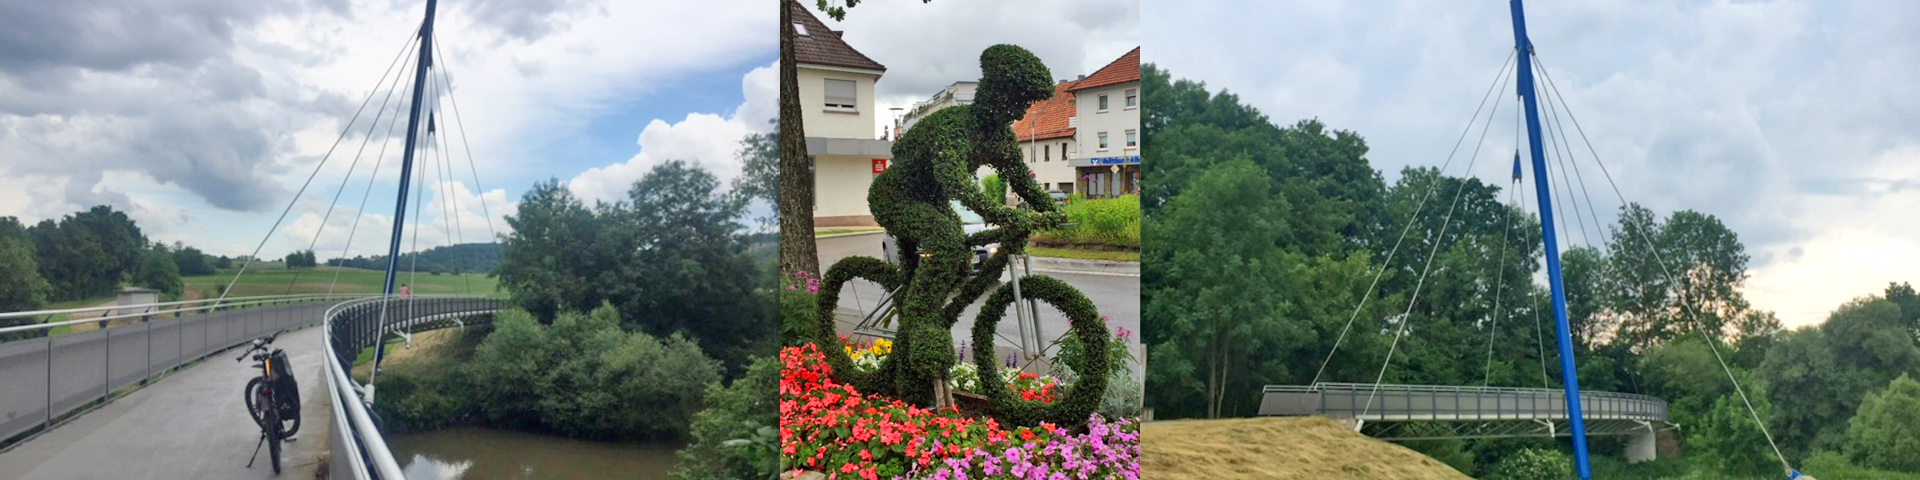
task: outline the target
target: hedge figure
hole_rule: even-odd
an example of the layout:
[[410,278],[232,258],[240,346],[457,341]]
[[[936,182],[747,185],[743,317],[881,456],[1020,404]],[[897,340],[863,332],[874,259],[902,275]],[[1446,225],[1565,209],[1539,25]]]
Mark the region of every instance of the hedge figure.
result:
[[[947,372],[957,360],[951,330],[964,307],[982,296],[1012,255],[1023,250],[1027,235],[1037,227],[1056,225],[1065,219],[1032,177],[1021,157],[1011,125],[1034,102],[1053,95],[1051,73],[1032,53],[1013,45],[995,45],[981,54],[982,78],[973,104],[946,108],[923,119],[895,143],[893,165],[874,179],[868,199],[876,221],[896,239],[902,261],[896,270],[862,257],[844,259],[826,271],[815,335],[837,375],[863,389],[886,393],[918,405],[936,407],[951,405],[952,397],[946,386]],[[905,287],[898,300],[900,311],[894,351],[874,374],[864,377],[854,374],[833,333],[833,313],[841,284],[853,278],[868,278],[890,288]],[[1005,199],[984,194],[971,174],[983,166],[994,169],[1034,211],[1019,211],[1005,206]],[[999,227],[968,236],[960,220],[950,205],[953,200],[980,214],[986,222]],[[971,246],[1000,242],[1001,248],[973,278],[967,276]]]

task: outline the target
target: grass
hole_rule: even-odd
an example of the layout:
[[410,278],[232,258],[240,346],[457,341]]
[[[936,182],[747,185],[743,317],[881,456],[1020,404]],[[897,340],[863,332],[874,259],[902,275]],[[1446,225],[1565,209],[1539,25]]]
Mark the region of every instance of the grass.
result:
[[1140,255],[1139,251],[1112,251],[1069,248],[1044,247],[1039,246],[1029,246],[1027,249],[1028,253],[1035,256],[1046,257],[1091,260],[1099,260],[1129,262],[1140,262]]
[[[381,372],[411,375],[417,377],[435,377],[472,357],[473,352],[491,329],[470,327],[465,329],[451,328],[420,332],[413,335],[413,344],[410,348],[400,338],[392,338],[387,341],[386,357]],[[370,347],[363,350],[354,362],[352,376],[363,382],[367,380],[374,349]]]
[[[252,265],[233,287],[228,297],[281,294],[328,293],[330,285],[335,293],[380,293],[384,287],[384,271],[326,266],[290,270],[278,261]],[[409,274],[403,271],[396,275],[398,283],[409,285],[411,294],[463,294],[488,295],[500,292],[497,280],[481,274],[454,274],[432,275],[425,273]],[[224,269],[213,275],[183,277],[185,299],[195,299],[207,295],[217,296],[238,269]],[[338,285],[333,283],[338,272]]]
[[816,231],[815,236],[818,237],[843,234],[858,233],[881,231],[881,228],[856,228],[852,229],[837,229],[820,231]]
[[1470,478],[1443,463],[1402,446],[1366,437],[1329,419],[1314,417],[1268,417],[1248,419],[1192,420],[1148,422],[1142,425],[1141,471],[1152,472],[1155,479],[1289,478],[1448,480],[1465,480]]

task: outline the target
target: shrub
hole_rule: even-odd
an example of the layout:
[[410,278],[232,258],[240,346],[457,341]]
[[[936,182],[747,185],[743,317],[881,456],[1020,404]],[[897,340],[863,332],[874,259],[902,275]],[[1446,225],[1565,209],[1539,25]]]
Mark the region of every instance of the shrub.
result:
[[1853,460],[1866,467],[1902,471],[1920,471],[1920,382],[1903,373],[1882,391],[1869,394],[1861,404],[1856,415],[1849,422],[1847,433],[1847,450]]
[[1536,448],[1528,448],[1502,460],[1490,468],[1486,480],[1558,480],[1571,477],[1572,463],[1568,455],[1556,450]]
[[1070,225],[1059,229],[1048,230],[1037,233],[1035,237],[1042,240],[1075,244],[1091,244],[1138,248],[1140,244],[1141,211],[1138,195],[1126,195],[1109,199],[1088,200],[1077,195],[1061,208]]
[[690,430],[692,442],[677,453],[681,461],[672,473],[677,480],[723,480],[777,477],[778,466],[777,433],[763,445],[757,441],[764,430],[778,427],[778,386],[780,379],[780,364],[776,358],[766,357],[752,361],[745,376],[725,386],[715,382],[707,387],[705,398],[707,408],[694,416]]

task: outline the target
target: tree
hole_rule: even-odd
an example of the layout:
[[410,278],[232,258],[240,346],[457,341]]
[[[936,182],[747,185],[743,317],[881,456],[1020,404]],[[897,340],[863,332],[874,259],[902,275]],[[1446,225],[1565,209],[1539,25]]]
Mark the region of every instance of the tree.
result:
[[1568,455],[1552,449],[1534,448],[1527,448],[1501,460],[1489,468],[1490,473],[1485,478],[1489,480],[1551,480],[1564,479],[1573,468],[1572,462]]
[[815,201],[815,174],[806,147],[799,93],[794,28],[796,9],[801,9],[798,0],[782,0],[780,30],[780,111],[778,135],[780,157],[779,194],[778,206],[780,230],[780,277],[791,278],[795,272],[820,273],[817,247],[814,236],[813,209]]
[[106,206],[96,206],[86,211],[68,215],[58,221],[44,220],[27,230],[36,249],[36,259],[43,277],[51,286],[51,300],[68,300],[110,295],[137,265],[148,241],[134,222],[123,213]]
[[693,417],[690,429],[692,440],[687,447],[676,453],[681,460],[673,472],[674,478],[681,480],[723,480],[778,477],[778,433],[772,433],[772,442],[762,445],[754,439],[779,427],[777,403],[780,377],[780,363],[776,357],[763,357],[752,362],[745,375],[724,386],[717,382],[707,386],[705,400],[706,408]]
[[1857,414],[1847,423],[1847,451],[1854,460],[1867,467],[1906,472],[1920,471],[1920,382],[1903,373],[1880,391],[1869,394],[1861,404]]
[[156,245],[142,252],[138,266],[131,275],[130,281],[136,285],[159,290],[169,298],[176,298],[182,293],[183,285],[178,267],[174,263],[173,256],[164,246]]
[[[1756,477],[1780,473],[1779,466],[1767,440],[1739,396],[1726,395],[1713,400],[1712,406],[1695,427],[1686,433],[1687,447],[1710,461],[1717,473]],[[1768,417],[1773,406],[1765,396],[1752,396],[1752,406],[1761,418]]]
[[223,255],[213,261],[215,268],[221,269],[232,268],[233,259],[227,256]]
[[288,268],[309,268],[317,266],[316,254],[311,250],[303,250],[290,253],[284,260],[285,264]]
[[[37,310],[45,302],[49,287],[46,281],[40,277],[31,245],[20,236],[0,232],[0,312],[16,312]],[[40,319],[29,317],[0,318],[0,327],[38,323]],[[0,342],[27,336],[39,336],[38,332],[29,335],[0,334]]]
[[1911,284],[1903,282],[1901,283],[1890,283],[1884,293],[1886,299],[1899,307],[1906,324],[1913,333],[1917,341],[1920,341],[1920,296]]
[[[744,165],[742,175],[733,181],[732,191],[750,200],[762,200],[777,207],[774,216],[779,214],[777,208],[780,192],[780,176],[778,119],[769,119],[768,123],[775,126],[775,131],[768,133],[752,133],[742,138],[737,155]],[[762,226],[777,226],[778,218],[761,219]]]
[[539,318],[550,319],[561,310],[583,310],[600,304],[605,298],[597,287],[605,271],[595,266],[606,265],[595,241],[602,226],[591,211],[555,178],[536,184],[525,193],[514,214],[505,219],[512,231],[502,241],[502,260],[493,274],[517,305]]
[[210,275],[215,273],[214,266],[203,252],[195,248],[180,243],[176,243],[172,250],[173,260],[178,267],[181,275],[188,276]]

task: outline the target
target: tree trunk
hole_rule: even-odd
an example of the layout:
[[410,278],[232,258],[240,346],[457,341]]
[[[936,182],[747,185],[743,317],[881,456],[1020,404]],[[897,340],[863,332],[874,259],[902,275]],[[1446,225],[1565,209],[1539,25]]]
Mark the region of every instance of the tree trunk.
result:
[[781,0],[780,47],[779,190],[780,259],[782,278],[789,278],[797,271],[821,273],[814,235],[813,211],[815,200],[815,178],[808,158],[797,85],[797,64],[794,51],[793,13],[787,0]]

